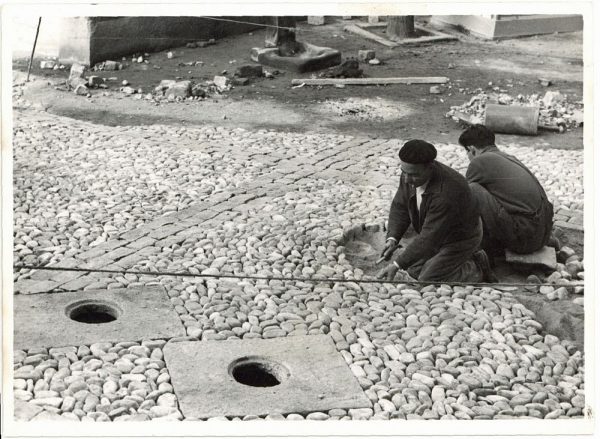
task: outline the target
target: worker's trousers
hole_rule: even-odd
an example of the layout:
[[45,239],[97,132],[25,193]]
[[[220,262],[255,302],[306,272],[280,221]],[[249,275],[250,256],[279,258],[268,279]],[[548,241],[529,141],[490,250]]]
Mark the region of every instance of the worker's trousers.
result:
[[476,183],[470,183],[469,185],[477,201],[483,224],[483,231],[482,248],[490,255],[503,255],[505,248],[520,254],[525,254],[534,252],[546,245],[552,230],[553,211],[552,204],[542,199],[542,205],[538,211],[530,215],[512,214],[506,211],[502,204],[482,186]]
[[482,226],[481,220],[473,232],[472,236],[467,239],[441,246],[433,257],[421,260],[411,266],[407,270],[408,274],[412,277],[421,281],[444,282],[482,282],[482,273],[480,269],[473,259],[473,255],[480,247],[482,236]]

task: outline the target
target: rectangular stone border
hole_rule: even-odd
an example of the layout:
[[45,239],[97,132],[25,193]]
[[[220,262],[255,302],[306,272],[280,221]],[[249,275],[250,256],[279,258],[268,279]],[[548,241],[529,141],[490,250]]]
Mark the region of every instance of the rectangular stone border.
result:
[[[168,343],[163,350],[173,386],[182,412],[187,418],[207,418],[219,416],[234,416],[298,413],[325,411],[335,408],[348,409],[352,408],[371,407],[371,402],[365,394],[343,358],[336,349],[330,336],[326,335],[285,337],[281,338]],[[257,357],[268,359],[284,366],[291,374],[275,387],[252,387],[237,382],[229,373],[229,367],[236,359]]]
[[[166,293],[162,286],[153,286],[140,289],[119,289],[37,294],[33,296],[19,295],[14,296],[14,349],[24,349],[88,345],[98,342],[111,342],[138,341],[146,339],[166,339],[185,335],[185,330]],[[70,319],[65,310],[72,303],[98,301],[103,303],[114,304],[118,307],[119,315],[116,321],[99,324],[80,323]]]

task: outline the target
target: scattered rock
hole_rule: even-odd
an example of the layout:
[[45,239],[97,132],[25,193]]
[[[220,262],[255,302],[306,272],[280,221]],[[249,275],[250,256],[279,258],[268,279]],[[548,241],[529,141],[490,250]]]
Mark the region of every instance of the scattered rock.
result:
[[358,53],[358,60],[362,62],[367,62],[373,59],[375,59],[376,55],[375,51],[373,50],[359,50]]
[[243,65],[236,68],[235,76],[242,78],[256,78],[263,77],[264,72],[263,71],[263,65]]
[[229,89],[231,85],[231,82],[229,78],[225,76],[216,76],[212,79],[215,85],[219,91],[225,91]]
[[40,62],[40,68],[43,69],[54,69],[56,66],[56,62],[53,60],[44,60]]
[[170,85],[166,90],[164,94],[167,97],[182,98],[186,98],[190,96],[192,91],[191,81],[179,81]]
[[80,95],[86,96],[89,94],[89,90],[85,85],[81,84],[80,84],[75,87],[74,92],[75,94]]
[[249,84],[250,82],[248,78],[244,77],[234,77],[232,80],[232,84],[236,86],[245,86]]

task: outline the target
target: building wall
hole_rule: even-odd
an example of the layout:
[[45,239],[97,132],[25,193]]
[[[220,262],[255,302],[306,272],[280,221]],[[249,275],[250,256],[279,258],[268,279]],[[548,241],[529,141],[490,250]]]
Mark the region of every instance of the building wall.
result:
[[463,28],[474,35],[488,39],[508,38],[526,36],[546,34],[557,32],[568,32],[581,31],[583,28],[583,17],[580,15],[494,15],[490,16],[464,15],[444,15],[440,16],[432,16],[433,23],[448,24],[454,26]]
[[180,46],[192,41],[215,39],[246,32],[259,28],[259,24],[264,22],[264,17],[221,17],[223,18],[258,24],[246,24],[224,21],[220,21],[199,17],[145,17],[87,17],[65,18],[62,24],[59,58],[62,63],[80,62],[89,65],[93,65],[99,62],[139,52],[152,52]]

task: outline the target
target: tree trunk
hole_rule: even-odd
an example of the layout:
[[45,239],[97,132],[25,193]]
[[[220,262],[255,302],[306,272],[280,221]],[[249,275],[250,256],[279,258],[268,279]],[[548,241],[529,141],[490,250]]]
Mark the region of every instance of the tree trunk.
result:
[[414,16],[388,16],[387,21],[388,23],[386,32],[388,39],[392,40],[396,40],[413,37],[415,32],[414,27]]
[[270,48],[279,47],[285,44],[291,43],[295,43],[295,31],[296,23],[294,17],[282,16],[272,16],[267,21],[268,27],[266,27],[265,43],[265,47]]

